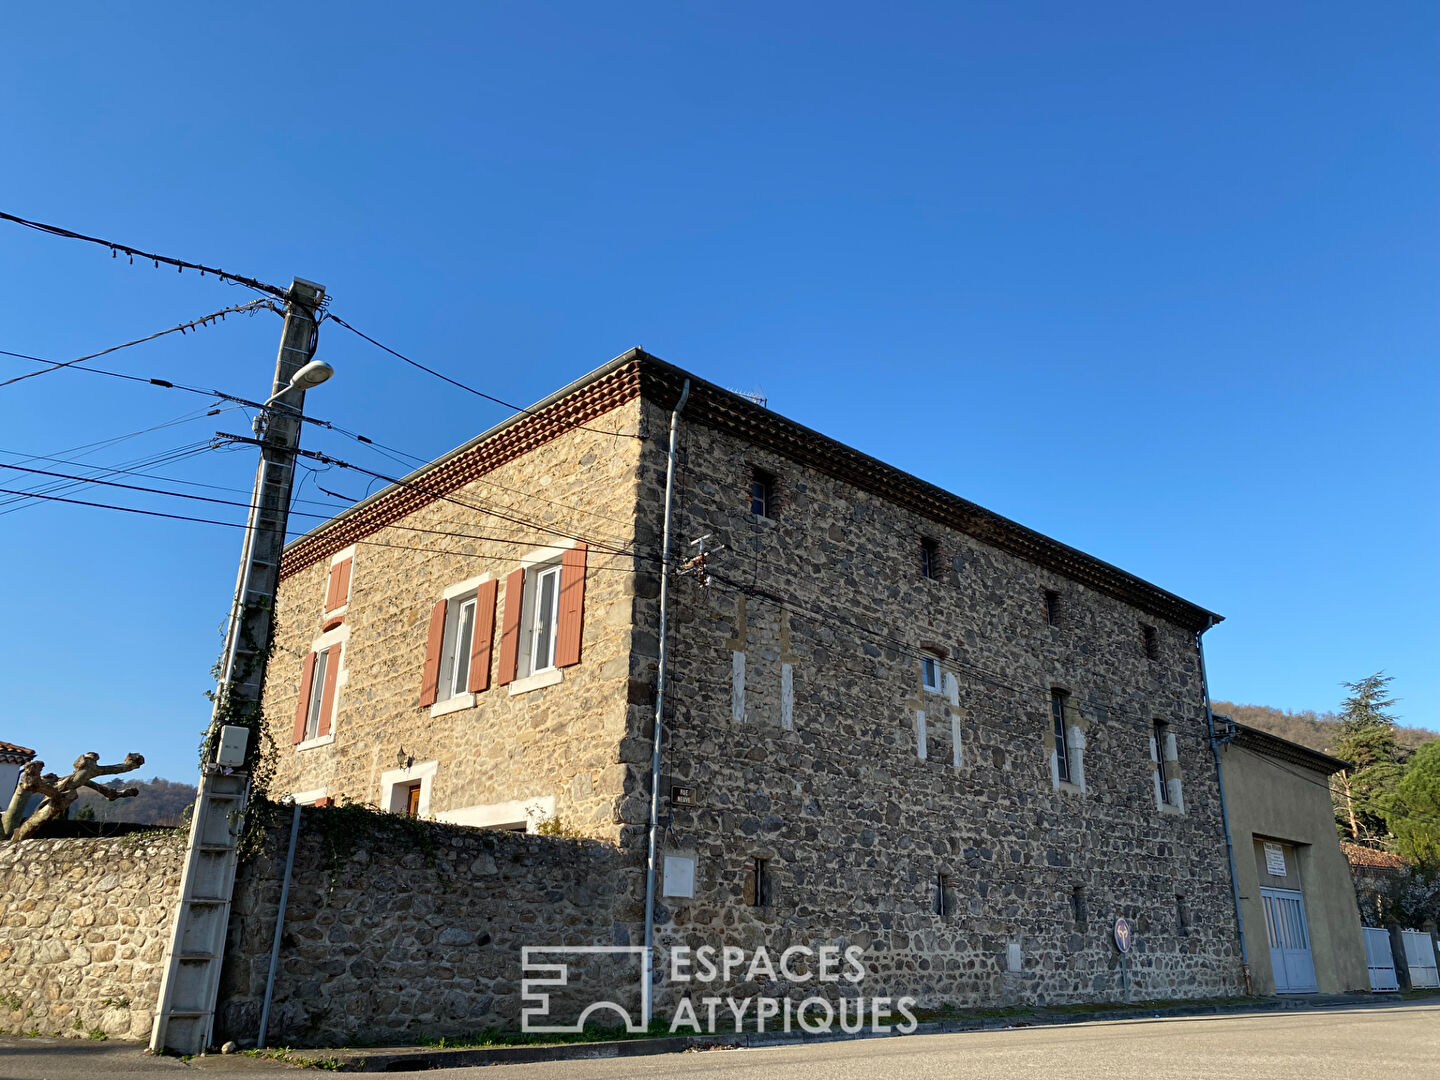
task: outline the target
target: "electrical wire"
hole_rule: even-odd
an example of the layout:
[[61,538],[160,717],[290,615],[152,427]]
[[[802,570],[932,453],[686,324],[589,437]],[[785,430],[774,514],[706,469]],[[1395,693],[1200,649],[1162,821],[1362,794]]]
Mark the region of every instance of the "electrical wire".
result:
[[185,269],[198,270],[202,276],[208,273],[221,280],[228,281],[283,300],[288,300],[288,291],[257,279],[226,272],[221,269],[142,250],[131,246],[76,232],[60,227],[30,220],[0,210],[0,218],[34,230],[55,236],[87,242],[110,249],[113,259],[119,251],[126,253],[132,265],[135,256],[154,262],[157,268],[160,263],[175,266],[180,273]]
[[509,409],[516,413],[549,420],[561,430],[583,430],[623,438],[641,438],[640,435],[609,431],[576,422],[568,422],[546,417],[538,411],[519,406],[482,391],[415,360],[382,343],[351,325],[335,314],[327,312],[324,317],[337,323],[357,336],[396,358],[449,384],[481,398]]
[[[16,494],[57,503],[109,510],[152,517],[242,529],[248,528],[248,523],[192,516],[51,495],[38,495],[0,487],[0,494]],[[438,548],[417,546],[358,539],[357,545],[401,549],[429,554],[493,560],[497,555]],[[586,568],[600,571],[637,573],[642,571],[632,567],[588,563]],[[512,538],[483,537],[466,534],[449,534],[459,537],[493,540],[506,543],[515,543]],[[232,505],[245,507],[249,504],[236,503]],[[178,494],[176,493],[156,492],[162,494]]]
[[[65,362],[47,362],[48,366],[34,370],[0,381],[0,388],[41,375],[60,370],[127,348],[142,344],[176,332],[183,334],[188,330],[193,330],[206,325],[213,320],[223,320],[226,314],[255,311],[262,309],[275,310],[269,300],[257,300],[244,304],[225,308],[192,321]],[[15,353],[7,353],[7,355],[22,355]]]
[[[435,491],[415,482],[390,476],[315,451],[297,450],[296,454],[328,464],[362,473],[399,486],[416,490],[432,498],[450,503],[556,537],[585,542],[590,548],[610,554],[631,556],[658,562],[659,556],[640,553],[628,547],[618,547],[592,537],[564,531],[543,523],[503,513],[492,507],[467,501],[450,494]],[[247,437],[218,432],[217,437],[243,443],[254,443],[258,441]]]

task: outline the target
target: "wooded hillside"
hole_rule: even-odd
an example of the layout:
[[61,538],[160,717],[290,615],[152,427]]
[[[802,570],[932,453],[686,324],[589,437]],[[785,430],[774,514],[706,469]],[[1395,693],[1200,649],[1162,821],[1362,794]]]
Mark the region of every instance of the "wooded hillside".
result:
[[[1340,722],[1338,714],[1332,712],[1318,713],[1312,710],[1293,712],[1265,706],[1246,705],[1217,700],[1211,702],[1214,713],[1228,716],[1240,723],[1263,730],[1322,752],[1333,753],[1340,736]],[[1422,728],[1397,726],[1395,731],[1399,744],[1408,750],[1414,750],[1424,743],[1439,738],[1440,734]]]

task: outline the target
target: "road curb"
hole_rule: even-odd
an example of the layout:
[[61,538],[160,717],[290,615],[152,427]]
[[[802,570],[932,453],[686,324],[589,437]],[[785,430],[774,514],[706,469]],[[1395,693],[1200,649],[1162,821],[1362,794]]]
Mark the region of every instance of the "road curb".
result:
[[[896,1033],[840,1032],[815,1034],[796,1032],[750,1032],[659,1037],[598,1042],[479,1048],[429,1048],[419,1047],[322,1049],[295,1051],[295,1059],[333,1058],[342,1072],[403,1072],[492,1065],[634,1057],[729,1048],[762,1048],[884,1038],[908,1037]],[[1033,1013],[995,1018],[960,1018],[919,1023],[913,1035],[945,1034],[1110,1021],[1182,1018],[1196,1016],[1317,1010],[1344,1007],[1362,1007],[1433,998],[1405,999],[1399,993],[1260,999],[1238,1003],[1103,1010],[1060,1014],[1037,1008]]]

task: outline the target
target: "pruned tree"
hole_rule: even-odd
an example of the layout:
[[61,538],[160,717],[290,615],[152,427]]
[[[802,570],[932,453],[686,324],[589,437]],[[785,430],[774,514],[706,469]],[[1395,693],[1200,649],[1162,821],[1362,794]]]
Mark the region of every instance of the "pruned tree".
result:
[[[98,753],[90,752],[75,760],[72,773],[62,778],[53,773],[42,774],[43,762],[35,759],[24,766],[9,806],[0,818],[0,837],[18,840],[33,836],[49,822],[63,819],[83,788],[94,791],[110,801],[138,795],[138,788],[114,789],[94,782],[95,777],[130,772],[142,766],[146,760],[141,754],[129,753],[122,763],[101,766]],[[42,794],[43,800],[32,815],[22,821],[25,807],[32,793]]]

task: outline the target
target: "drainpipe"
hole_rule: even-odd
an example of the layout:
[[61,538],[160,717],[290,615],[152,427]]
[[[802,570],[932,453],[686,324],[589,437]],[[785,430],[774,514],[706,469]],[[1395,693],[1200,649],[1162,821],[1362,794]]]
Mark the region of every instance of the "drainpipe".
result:
[[262,1004],[256,1049],[265,1049],[269,1013],[275,981],[289,891],[301,818],[301,806],[297,803],[294,807],[287,856],[283,876],[267,977]]
[[1202,682],[1208,737],[1214,759],[1220,798],[1220,805],[1229,871],[1232,883],[1232,895],[1236,919],[1242,972],[1246,997],[1253,995],[1253,989],[1235,859],[1224,784],[1220,742],[1215,727],[1203,650],[1203,634],[1215,624],[1212,618],[1204,628],[1196,633],[1196,645]]
[[678,421],[690,393],[690,381],[687,377],[671,417],[666,481],[659,604],[658,659],[651,769],[651,794],[649,824],[641,1000],[642,1022],[648,1028],[651,1017],[653,970],[654,924],[661,773],[661,757],[667,666],[668,584],[669,578],[675,469],[677,453]]

